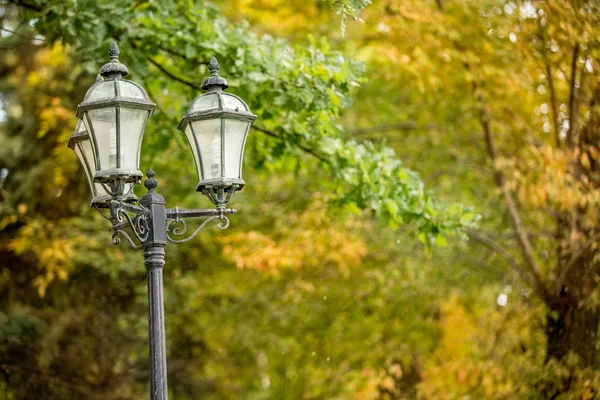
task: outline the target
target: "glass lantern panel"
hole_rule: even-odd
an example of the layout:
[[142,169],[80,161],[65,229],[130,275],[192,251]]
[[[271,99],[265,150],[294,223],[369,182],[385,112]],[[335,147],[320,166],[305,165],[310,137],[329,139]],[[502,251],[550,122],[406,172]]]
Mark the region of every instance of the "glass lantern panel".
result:
[[225,158],[225,172],[224,176],[228,178],[237,179],[241,178],[241,167],[243,156],[244,144],[250,123],[246,121],[242,121],[231,119],[224,120]]
[[247,111],[247,110],[243,103],[237,98],[233,96],[224,93],[223,96],[224,103],[223,108],[226,109],[237,111]]
[[137,170],[139,166],[139,157],[144,125],[148,115],[148,111],[139,109],[127,108],[121,107],[120,112],[120,137],[121,141],[120,146],[121,152],[123,156],[120,168],[132,170]]
[[146,97],[141,89],[132,83],[125,80],[118,80],[119,84],[120,94],[123,97],[145,99]]
[[[88,130],[90,136],[94,135],[96,140],[97,147],[96,151],[99,156],[98,170],[117,169],[117,148],[116,125],[116,109],[113,107],[99,109],[91,110],[86,112],[88,118],[91,123],[93,130]],[[121,147],[120,156],[122,162],[123,159],[123,147]],[[88,126],[88,120],[85,125]]]
[[221,151],[221,119],[211,119],[191,122],[192,128],[197,140],[199,152],[202,164],[203,172],[201,179],[213,179],[222,177],[222,170],[221,166],[222,162]]
[[208,94],[199,97],[193,104],[189,112],[195,112],[202,111],[219,108],[219,100],[217,94]]
[[199,158],[199,152],[198,147],[196,143],[196,139],[192,132],[191,124],[188,124],[185,130],[185,133],[192,152],[195,164],[199,179],[203,179],[203,176],[201,166],[201,161]]
[[74,150],[82,166],[85,173],[92,196],[96,196],[93,180],[95,172],[95,168],[93,162],[93,158],[91,158],[91,145],[89,140],[78,141],[74,148]]
[[111,79],[110,81],[106,81],[101,83],[97,86],[92,89],[91,93],[89,93],[85,100],[88,101],[97,100],[105,98],[112,98],[116,96],[115,93],[114,83]]

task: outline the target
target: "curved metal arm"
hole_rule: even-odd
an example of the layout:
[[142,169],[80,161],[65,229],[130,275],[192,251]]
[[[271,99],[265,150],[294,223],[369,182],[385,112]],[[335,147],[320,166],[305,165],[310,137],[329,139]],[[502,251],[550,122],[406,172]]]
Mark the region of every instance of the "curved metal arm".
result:
[[[225,221],[225,223],[219,221],[218,228],[223,230],[228,228],[230,223],[227,216],[222,216],[216,215],[210,217],[202,222],[202,223],[191,235],[184,239],[176,239],[170,236],[170,231],[176,237],[185,235],[187,228],[187,223],[183,220],[169,220],[167,223],[167,238],[170,242],[178,244],[187,242],[194,238],[208,223],[216,219],[220,219]],[[181,227],[176,227],[171,231],[169,228],[172,223],[177,223],[181,224]]]
[[149,225],[145,214],[141,214],[137,216],[132,220],[130,216],[124,210],[120,210],[117,216],[120,222],[123,222],[122,217],[124,215],[129,226],[132,230],[135,236],[140,242],[144,242],[148,239],[149,231]]
[[[136,206],[125,203],[119,199],[110,201],[109,205],[112,217],[108,218],[99,210],[98,210],[104,218],[110,220],[112,225],[109,231],[112,232],[112,240],[114,244],[120,244],[120,239],[116,236],[123,235],[133,248],[137,249],[142,248],[142,244],[149,238],[150,230],[148,219],[149,210],[142,206]],[[129,227],[140,244],[136,244],[131,237],[124,229]],[[133,219],[128,212],[137,214]]]
[[121,239],[116,236],[120,235],[124,236],[127,241],[128,241],[132,248],[137,249],[139,249],[143,247],[142,245],[135,244],[128,234],[125,231],[121,230],[117,230],[113,232],[113,236],[112,240],[114,244],[120,244],[120,240]]

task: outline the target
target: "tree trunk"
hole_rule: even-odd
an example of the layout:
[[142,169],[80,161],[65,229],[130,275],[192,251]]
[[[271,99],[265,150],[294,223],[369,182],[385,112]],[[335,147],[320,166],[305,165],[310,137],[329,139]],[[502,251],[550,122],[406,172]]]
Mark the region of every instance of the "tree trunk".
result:
[[596,340],[599,322],[600,322],[600,308],[592,308],[575,304],[564,304],[550,311],[547,316],[547,326],[546,330],[547,340],[547,360],[554,359],[561,360],[571,352],[580,357],[581,367],[594,367],[596,352]]

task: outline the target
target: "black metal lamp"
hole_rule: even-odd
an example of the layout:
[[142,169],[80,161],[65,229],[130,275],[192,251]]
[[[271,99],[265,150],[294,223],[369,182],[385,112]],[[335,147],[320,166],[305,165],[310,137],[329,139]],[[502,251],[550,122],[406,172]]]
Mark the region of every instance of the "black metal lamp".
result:
[[[135,205],[136,199],[131,192],[134,185],[140,181],[139,156],[145,124],[155,107],[142,87],[136,83],[122,79],[129,69],[118,61],[119,49],[113,41],[108,52],[112,60],[101,68],[103,78],[96,82],[88,91],[83,102],[78,106],[77,115],[81,120],[77,127],[68,144],[76,153],[84,168],[93,197],[92,204],[111,224],[113,243],[119,244],[122,236],[134,249],[143,249],[145,266],[148,274],[150,364],[150,391],[152,400],[168,400],[162,275],[166,242],[177,244],[191,240],[211,221],[220,220],[217,227],[225,230],[229,225],[228,216],[237,211],[225,208],[233,193],[245,185],[241,175],[243,152],[249,128],[257,116],[250,112],[248,105],[239,97],[223,91],[228,83],[218,75],[219,64],[213,56],[209,64],[211,75],[203,81],[202,88],[208,92],[196,98],[178,128],[185,132],[191,147],[199,178],[196,190],[205,194],[217,206],[212,209],[192,209],[166,208],[166,201],[156,190],[158,182],[153,171],[149,168],[144,185],[148,190]],[[207,217],[192,233],[188,235],[186,218]],[[104,213],[102,208],[108,208],[110,215]]]
[[[114,41],[109,50],[111,61],[103,66],[100,73],[106,79],[98,81],[90,87],[83,101],[77,108],[77,117],[83,121],[90,136],[91,145],[97,164],[97,168],[94,178],[94,182],[110,183],[119,182],[139,182],[143,175],[139,168],[139,163],[141,143],[146,121],[151,115],[155,107],[154,103],[150,101],[146,92],[140,85],[132,81],[122,79],[129,72],[126,66],[119,62],[118,57],[120,52]],[[123,195],[123,186],[118,191]]]
[[196,190],[205,194],[218,207],[224,207],[235,190],[241,189],[246,184],[242,178],[242,165],[244,148],[249,128],[256,118],[247,105],[239,96],[222,91],[228,87],[227,81],[218,75],[219,65],[216,58],[212,57],[208,65],[211,75],[202,82],[202,89],[208,92],[197,97],[192,103],[187,114],[183,118],[177,128],[185,133],[193,153],[199,180]]

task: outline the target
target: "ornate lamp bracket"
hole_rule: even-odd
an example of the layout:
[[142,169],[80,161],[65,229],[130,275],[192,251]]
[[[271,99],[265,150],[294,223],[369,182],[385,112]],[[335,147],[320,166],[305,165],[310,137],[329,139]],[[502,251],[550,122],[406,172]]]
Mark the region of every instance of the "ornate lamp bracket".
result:
[[[110,233],[111,231],[113,244],[120,244],[120,237],[124,237],[133,248],[138,249],[157,243],[164,244],[168,241],[177,244],[188,242],[192,239],[205,227],[214,220],[220,220],[217,227],[222,230],[227,229],[230,224],[228,215],[237,213],[236,209],[227,209],[226,205],[235,191],[238,189],[235,185],[227,189],[207,188],[206,193],[216,207],[215,209],[168,209],[164,207],[165,202],[163,197],[154,191],[159,182],[154,178],[154,172],[149,168],[144,185],[149,190],[140,200],[139,205],[134,205],[124,202],[124,198],[128,193],[123,194],[123,188],[124,182],[116,179],[103,185],[108,193],[114,198],[109,201],[110,216],[105,215],[100,209],[96,208],[103,217],[111,222]],[[185,219],[206,217],[192,233],[185,237],[188,227]],[[172,224],[179,225],[171,227]]]

